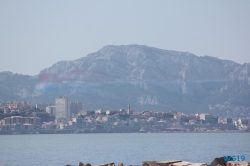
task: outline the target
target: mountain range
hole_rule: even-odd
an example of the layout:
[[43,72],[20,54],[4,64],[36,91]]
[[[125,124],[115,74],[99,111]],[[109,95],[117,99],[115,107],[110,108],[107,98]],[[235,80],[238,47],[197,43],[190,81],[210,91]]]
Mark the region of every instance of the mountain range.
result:
[[104,47],[98,51],[76,60],[68,61],[61,61],[56,63],[50,67],[43,70],[36,76],[31,76],[18,74],[14,74],[10,72],[0,72],[0,102],[6,102],[9,100],[27,100],[33,103],[39,103],[44,102],[54,103],[56,97],[61,96],[67,96],[72,101],[82,101],[85,110],[106,109],[115,109],[124,108],[130,105],[134,110],[143,111],[141,110],[180,111],[185,113],[206,112],[219,115],[232,116],[250,116],[250,63],[240,64],[227,60],[222,60],[214,57],[206,56],[197,56],[191,53],[165,50],[141,45],[128,45],[116,46],[110,45]]

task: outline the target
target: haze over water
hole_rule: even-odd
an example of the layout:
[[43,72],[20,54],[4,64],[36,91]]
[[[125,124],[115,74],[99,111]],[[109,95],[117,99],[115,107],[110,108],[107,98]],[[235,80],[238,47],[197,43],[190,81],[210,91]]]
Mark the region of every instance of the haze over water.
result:
[[159,161],[174,159],[193,162],[204,162],[208,164],[216,157],[221,157],[225,155],[245,155],[246,161],[250,161],[250,133],[109,133],[105,134],[59,134],[37,135],[2,135],[0,138],[0,145],[1,149],[0,154],[0,165],[6,166],[21,165],[25,165],[54,166],[70,164],[75,165],[81,160],[85,165],[88,162],[93,166],[104,163],[115,162],[116,165],[122,162],[125,165],[140,164],[144,161],[148,161],[152,160]]

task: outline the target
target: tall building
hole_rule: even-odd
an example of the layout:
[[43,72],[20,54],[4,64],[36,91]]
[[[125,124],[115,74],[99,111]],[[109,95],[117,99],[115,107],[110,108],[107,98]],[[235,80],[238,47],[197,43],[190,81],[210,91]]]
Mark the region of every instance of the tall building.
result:
[[55,100],[55,117],[56,119],[60,119],[64,118],[69,119],[71,118],[71,114],[68,98],[66,97],[57,97]]
[[44,110],[45,111],[47,106],[51,106],[51,104],[45,103],[38,103],[36,104],[36,108],[37,108],[41,110]]
[[47,113],[55,115],[55,106],[48,106],[47,105],[46,110]]
[[82,108],[82,103],[80,102],[70,102],[70,110],[71,112],[76,114],[77,113],[82,110],[83,106]]
[[217,124],[218,122],[218,116],[211,115],[207,114],[201,114],[200,116],[200,120],[202,120],[202,122],[208,124],[206,123],[213,124]]
[[131,113],[130,105],[128,105],[128,107],[127,114],[130,115]]

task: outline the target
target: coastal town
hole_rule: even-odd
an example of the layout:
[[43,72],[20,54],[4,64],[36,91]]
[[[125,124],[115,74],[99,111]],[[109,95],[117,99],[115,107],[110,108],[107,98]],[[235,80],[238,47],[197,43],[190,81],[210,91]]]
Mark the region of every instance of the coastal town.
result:
[[99,109],[94,111],[90,110],[84,110],[82,102],[70,102],[67,97],[57,97],[55,100],[55,104],[47,103],[38,103],[33,106],[27,101],[10,101],[0,104],[0,134],[41,134],[64,133],[134,133],[145,132],[147,133],[154,132],[158,133],[163,132],[250,132],[250,117],[242,118],[220,117],[206,113],[186,114],[181,112],[173,111],[169,111],[163,112],[155,110],[135,111],[129,105],[125,108],[110,110]]

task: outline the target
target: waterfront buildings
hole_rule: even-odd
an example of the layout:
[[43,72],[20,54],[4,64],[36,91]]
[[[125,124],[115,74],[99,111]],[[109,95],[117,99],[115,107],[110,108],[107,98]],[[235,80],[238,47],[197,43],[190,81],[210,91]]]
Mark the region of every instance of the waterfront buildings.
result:
[[5,130],[13,130],[30,129],[39,128],[41,123],[41,119],[37,117],[30,117],[14,116],[10,116],[12,117],[7,117],[0,121],[0,131]]
[[39,125],[41,123],[41,119],[37,117],[30,117],[14,116],[10,116],[12,117],[7,117],[3,119],[1,123],[4,125],[11,124],[22,124],[26,123],[35,125]]
[[[141,112],[132,110],[129,105],[127,109],[122,108],[118,109],[105,110],[101,109],[95,110],[84,110],[79,111],[82,107],[81,102],[72,102],[70,103],[68,97],[59,97],[55,99],[55,106],[47,106],[45,110],[43,110],[42,105],[36,104],[37,108],[33,107],[29,109],[18,111],[17,108],[21,108],[22,102],[9,102],[5,104],[0,104],[0,134],[17,130],[21,132],[24,130],[28,132],[32,130],[42,130],[38,133],[75,132],[142,132],[140,131],[149,132],[207,132],[230,131],[237,132],[241,131],[248,132],[250,131],[250,119],[249,117],[238,119],[227,117],[220,117],[209,114],[186,114],[174,111],[164,112],[153,110],[146,110]],[[72,111],[76,112],[73,115]]]

